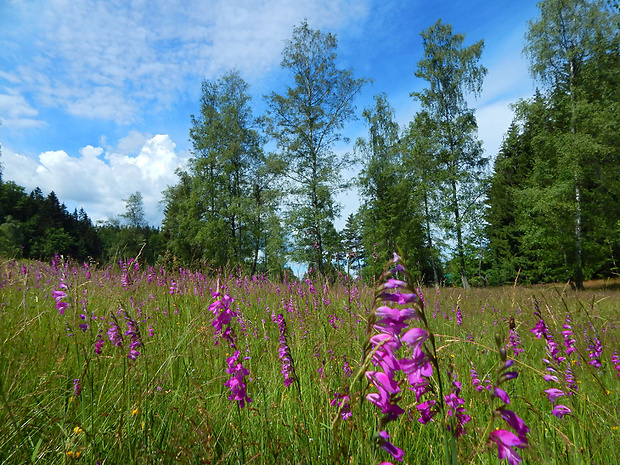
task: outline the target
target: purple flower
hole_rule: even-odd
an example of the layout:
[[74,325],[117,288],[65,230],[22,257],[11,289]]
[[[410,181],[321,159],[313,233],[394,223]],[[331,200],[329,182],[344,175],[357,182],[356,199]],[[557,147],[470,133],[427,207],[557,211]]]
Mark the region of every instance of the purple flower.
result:
[[79,379],[74,379],[73,383],[74,385],[74,393],[75,397],[78,397],[80,395],[82,388],[80,384],[79,383]]
[[61,315],[65,313],[63,312],[71,305],[68,303],[61,300],[66,298],[68,294],[64,291],[68,288],[66,284],[61,281],[60,286],[62,290],[53,290],[52,295],[56,301],[56,307]]
[[509,332],[509,344],[506,345],[511,347],[513,351],[514,357],[518,357],[520,353],[524,352],[524,349],[520,347],[521,343],[521,340],[515,330],[511,329]]
[[615,369],[618,373],[618,377],[620,377],[620,358],[618,355],[617,351],[614,351],[612,357],[611,356],[612,365],[613,363]]
[[555,388],[551,388],[544,391],[547,395],[549,400],[553,403],[554,405],[556,400],[560,397],[564,396],[565,394],[562,390]]
[[456,437],[458,437],[465,433],[464,425],[470,421],[471,417],[465,413],[465,408],[461,406],[465,403],[464,399],[460,398],[454,391],[444,397],[446,405],[448,406],[448,415],[455,417],[455,429],[454,433]]
[[564,343],[566,350],[566,355],[568,356],[573,352],[577,350],[575,346],[576,340],[575,342],[574,335],[572,329],[571,322],[569,314],[566,314],[565,324],[563,325],[564,329],[562,332],[564,339]]
[[428,332],[421,328],[415,327],[408,331],[402,336],[401,341],[406,344],[413,348],[419,347],[427,340],[429,336]]
[[98,334],[97,336],[97,340],[95,343],[95,353],[97,354],[101,354],[102,352],[102,347],[104,343],[104,340],[101,334]]
[[395,459],[399,461],[403,461],[404,454],[403,450],[395,446],[390,442],[388,440],[390,436],[386,431],[380,431],[378,439],[378,444],[380,448],[392,455]]
[[286,335],[286,323],[282,314],[278,314],[275,320],[278,326],[280,334],[279,340],[280,344],[278,349],[279,357],[282,362],[282,368],[281,372],[284,377],[284,383],[287,388],[295,379],[293,361],[287,341]]
[[539,339],[544,336],[547,332],[547,329],[543,319],[541,317],[535,327],[530,330],[535,336]]
[[420,413],[420,417],[418,420],[420,423],[425,424],[429,423],[438,411],[432,408],[435,406],[436,402],[435,400],[429,400],[424,402],[417,405],[416,408]]
[[502,389],[498,387],[495,387],[493,394],[493,396],[499,398],[506,404],[510,404],[510,400],[508,394]]
[[118,326],[115,321],[111,321],[113,322],[110,322],[110,327],[107,332],[108,337],[111,342],[115,346],[121,347],[122,345],[123,339]]
[[603,347],[599,338],[595,336],[591,341],[588,347],[589,356],[591,360],[590,360],[589,364],[593,366],[599,370],[602,366],[600,359],[603,351]]
[[517,465],[523,460],[518,453],[512,448],[523,448],[528,444],[513,433],[504,429],[498,429],[490,433],[490,439],[496,443],[498,447],[498,457],[501,461],[505,457],[510,465]]
[[340,409],[340,413],[343,420],[346,420],[352,416],[351,409],[349,404],[350,398],[347,393],[341,394],[338,392],[334,392],[334,399],[330,403],[331,406],[338,406]]
[[227,359],[228,367],[225,372],[233,376],[224,384],[231,390],[231,395],[229,396],[229,400],[234,401],[238,401],[240,407],[243,408],[245,404],[253,401],[248,395],[246,391],[245,376],[249,375],[249,371],[243,367],[241,362],[239,360],[240,352],[237,350],[232,356]]
[[551,413],[555,416],[560,419],[565,415],[569,414],[572,412],[569,408],[564,405],[560,404],[557,404],[553,409]]
[[522,419],[516,415],[513,411],[505,409],[499,409],[498,411],[506,423],[514,429],[517,434],[519,438],[523,443],[527,443],[527,439],[526,436],[530,431],[529,427],[527,427]]
[[129,360],[135,361],[140,354],[140,353],[137,349],[142,346],[142,341],[141,336],[138,325],[134,320],[127,316],[126,317],[127,321],[128,329],[125,333],[126,336],[129,336],[131,341],[130,346],[130,350],[128,356]]

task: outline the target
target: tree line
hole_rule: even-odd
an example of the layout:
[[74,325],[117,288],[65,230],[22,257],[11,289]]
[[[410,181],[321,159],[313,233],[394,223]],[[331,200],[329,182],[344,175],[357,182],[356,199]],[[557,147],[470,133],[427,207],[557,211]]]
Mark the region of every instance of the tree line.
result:
[[[326,275],[349,272],[372,278],[395,249],[403,251],[413,272],[426,284],[489,285],[523,282],[569,281],[578,289],[586,278],[616,276],[620,237],[620,17],[617,4],[583,0],[545,0],[539,3],[539,16],[529,22],[524,51],[539,87],[533,97],[514,104],[514,119],[494,160],[483,152],[471,98],[480,95],[487,70],[482,63],[484,40],[466,46],[465,36],[440,20],[421,33],[424,52],[415,74],[427,84],[422,91],[410,94],[421,107],[408,124],[401,128],[385,93],[374,96],[374,103],[361,112],[369,134],[353,143],[349,154],[338,149],[350,143],[343,134],[344,125],[356,118],[355,99],[368,80],[355,77],[354,70],[338,68],[336,36],[312,29],[306,21],[295,28],[282,53],[281,65],[291,78],[281,89],[265,96],[266,112],[255,116],[248,85],[235,70],[203,83],[199,114],[191,116],[192,157],[186,169],[177,171],[178,182],[163,193],[164,218],[161,230],[138,231],[146,225],[109,223],[98,227],[100,255],[147,244],[151,260],[163,256],[188,265],[219,267],[241,266],[246,272],[280,274],[290,262],[302,264],[311,272]],[[333,224],[341,211],[335,196],[355,184],[361,196],[360,210],[348,217],[344,229],[338,232]],[[342,173],[357,164],[361,171],[357,179],[346,179]],[[86,214],[69,215],[86,225]],[[11,222],[0,216],[0,230]]]

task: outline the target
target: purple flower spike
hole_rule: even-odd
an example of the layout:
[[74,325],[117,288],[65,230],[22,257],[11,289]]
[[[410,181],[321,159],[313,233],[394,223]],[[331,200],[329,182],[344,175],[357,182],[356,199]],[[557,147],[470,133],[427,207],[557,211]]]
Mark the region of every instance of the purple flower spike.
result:
[[518,465],[522,460],[521,456],[512,447],[523,448],[528,444],[513,433],[504,429],[499,429],[490,433],[490,439],[496,443],[498,447],[498,457],[501,461],[505,457],[510,465]]
[[239,405],[242,409],[247,401],[247,403],[253,402],[246,392],[245,376],[249,375],[249,371],[241,365],[243,364],[238,361],[240,354],[238,350],[231,356],[227,360],[228,367],[225,372],[233,376],[224,385],[231,390],[231,394],[228,399],[232,401],[234,400],[239,402]]
[[114,346],[122,346],[123,339],[118,326],[113,320],[111,323],[110,321],[110,327],[107,332],[108,337]]

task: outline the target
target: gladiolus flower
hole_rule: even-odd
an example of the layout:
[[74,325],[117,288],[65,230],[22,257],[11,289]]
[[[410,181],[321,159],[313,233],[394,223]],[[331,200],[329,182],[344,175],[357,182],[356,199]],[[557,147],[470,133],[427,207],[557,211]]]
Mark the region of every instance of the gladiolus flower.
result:
[[564,416],[573,412],[567,407],[565,405],[559,404],[554,407],[551,413],[555,416],[560,419]]
[[513,433],[504,429],[499,429],[490,433],[490,439],[496,443],[498,447],[498,457],[501,461],[505,457],[510,465],[518,465],[522,460],[521,456],[512,447],[523,448],[528,444]]

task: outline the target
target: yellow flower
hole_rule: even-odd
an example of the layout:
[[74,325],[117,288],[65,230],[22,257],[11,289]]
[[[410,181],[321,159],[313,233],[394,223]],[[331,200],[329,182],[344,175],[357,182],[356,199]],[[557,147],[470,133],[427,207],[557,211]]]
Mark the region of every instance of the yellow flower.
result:
[[137,408],[135,408],[131,413],[132,416],[134,416],[138,414],[139,413],[139,409]]
[[79,434],[83,432],[83,431],[79,426],[75,426],[73,430],[75,434]]
[[610,390],[606,390],[607,395],[611,394],[610,393]]
[[450,357],[453,358],[456,356],[454,354],[450,354]]
[[73,451],[69,451],[65,454],[69,457],[73,457],[74,454]]
[[613,431],[617,431],[618,430],[618,426],[614,426],[611,428]]
[[78,458],[82,455],[82,451],[78,451],[75,453],[75,457]]
[[69,402],[73,402],[74,398],[72,395],[69,399]]

